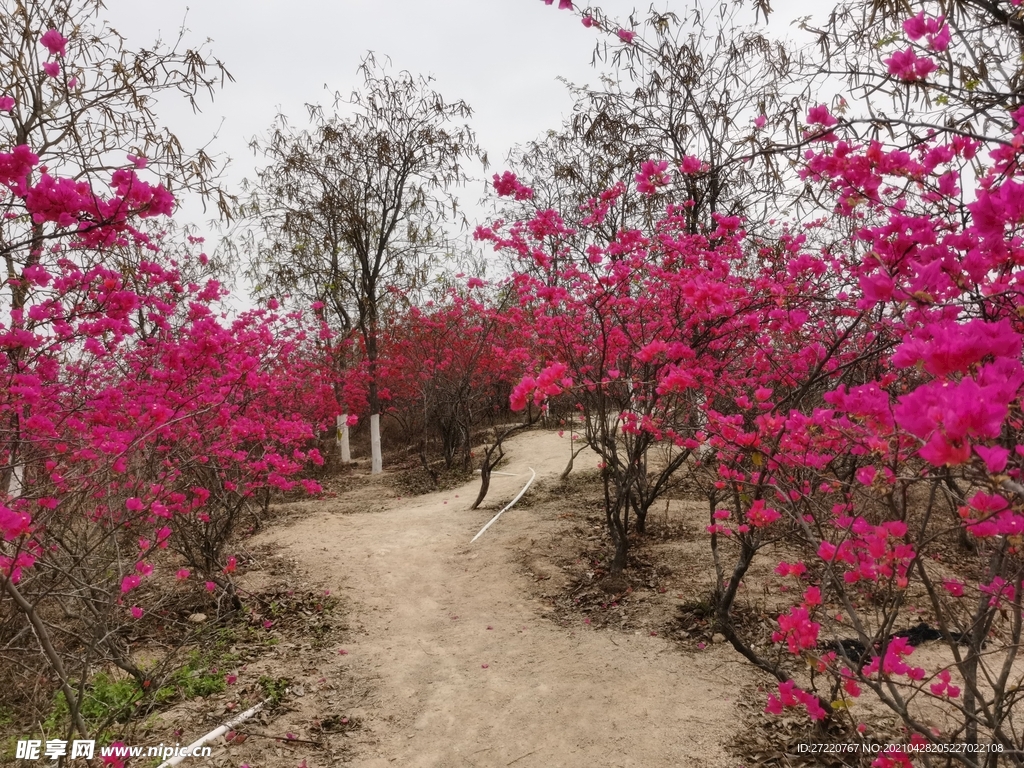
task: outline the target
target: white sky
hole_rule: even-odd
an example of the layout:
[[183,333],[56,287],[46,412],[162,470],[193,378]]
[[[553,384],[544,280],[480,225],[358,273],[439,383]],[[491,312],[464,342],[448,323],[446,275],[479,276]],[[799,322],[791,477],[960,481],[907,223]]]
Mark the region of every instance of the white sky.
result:
[[[209,50],[224,62],[237,81],[228,84],[195,116],[184,100],[164,99],[158,112],[187,148],[204,145],[217,133],[209,151],[231,156],[229,182],[253,176],[257,161],[246,145],[253,136],[267,130],[278,111],[290,116],[293,126],[305,127],[305,102],[330,103],[333,91],[349,92],[359,83],[356,68],[367,49],[390,56],[395,68],[436,76],[435,88],[449,100],[464,99],[476,112],[470,122],[492,162],[488,175],[502,169],[509,148],[559,126],[572,107],[565,87],[555,79],[559,74],[576,83],[596,83],[598,71],[590,66],[592,50],[602,33],[583,27],[578,16],[536,0],[389,0],[201,0],[190,5],[184,0],[106,0],[107,10],[101,15],[128,40],[129,47],[148,47],[158,35],[173,42],[184,19],[189,47],[211,38]],[[792,37],[793,8],[808,7],[807,0],[778,0],[767,31],[773,36]],[[631,0],[608,0],[600,5],[608,15],[626,22],[635,5]],[[177,219],[200,223],[205,218],[199,205],[185,201]],[[694,0],[656,0],[657,9],[671,8],[682,14]],[[463,203],[470,205],[484,192],[482,182],[466,191]],[[646,15],[648,5],[639,6],[638,22]],[[704,0],[704,5],[717,9],[718,3]]]

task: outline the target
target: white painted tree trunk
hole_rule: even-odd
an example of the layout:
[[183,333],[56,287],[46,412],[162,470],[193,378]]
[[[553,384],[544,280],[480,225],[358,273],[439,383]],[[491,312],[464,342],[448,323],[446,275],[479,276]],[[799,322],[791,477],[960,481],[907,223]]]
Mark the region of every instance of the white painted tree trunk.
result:
[[13,467],[9,482],[8,494],[11,499],[16,499],[21,496],[23,488],[24,468],[24,464],[18,464]]
[[337,415],[337,440],[339,445],[340,459],[343,464],[351,463],[349,436],[349,429],[347,421],[348,414]]
[[370,419],[371,447],[371,474],[378,474],[382,472],[381,438],[380,437],[380,414],[371,414]]

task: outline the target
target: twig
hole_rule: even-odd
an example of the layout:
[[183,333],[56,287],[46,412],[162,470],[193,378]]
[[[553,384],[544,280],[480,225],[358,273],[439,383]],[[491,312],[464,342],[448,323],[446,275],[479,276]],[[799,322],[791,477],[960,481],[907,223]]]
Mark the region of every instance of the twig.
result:
[[524,758],[536,753],[536,749],[517,757],[508,763],[506,763],[506,766],[510,766],[515,763]]
[[295,737],[273,735],[256,732],[238,730],[236,733],[262,738],[275,740],[287,743],[302,743],[315,745],[322,748],[323,745],[321,741],[308,740]]

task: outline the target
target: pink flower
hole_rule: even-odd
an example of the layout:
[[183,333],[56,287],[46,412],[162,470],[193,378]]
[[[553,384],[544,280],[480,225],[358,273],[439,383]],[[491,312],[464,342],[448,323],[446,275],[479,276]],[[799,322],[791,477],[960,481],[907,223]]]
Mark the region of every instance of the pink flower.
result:
[[582,23],[585,27],[589,28],[594,26],[595,22],[591,16],[586,16],[582,18]]
[[73,77],[69,79],[67,84],[69,89],[75,89],[78,84],[78,77]]
[[666,172],[668,165],[667,161],[648,160],[642,163],[640,172],[635,175],[638,192],[645,195],[654,195],[657,191],[658,187],[666,185],[671,179]]
[[792,563],[792,564],[783,561],[775,568],[775,573],[781,576],[794,576],[798,577],[807,571],[807,569],[805,564],[801,562]]
[[51,54],[57,56],[66,56],[66,46],[68,39],[64,37],[55,29],[50,29],[40,37],[40,43],[46,47]]
[[227,559],[227,563],[224,569],[224,573],[231,573],[236,571],[237,567],[237,560],[235,556],[229,556]]
[[138,587],[141,582],[141,577],[133,574],[125,577],[122,581],[121,586],[121,592],[126,593]]
[[16,103],[14,98],[10,96],[0,96],[0,111],[6,112],[10,112],[12,110]]
[[627,44],[631,44],[635,37],[635,32],[628,30],[624,29],[620,29],[617,31],[617,35],[621,41]]
[[177,571],[175,576],[176,580],[181,581],[185,580],[190,577],[190,572],[187,568],[182,568]]
[[349,414],[346,420],[347,426],[352,427],[356,426],[358,423],[358,416],[354,414]]
[[209,592],[213,592],[216,588],[217,584],[211,581],[207,581],[205,584],[205,589]]
[[821,125],[825,127],[831,127],[837,125],[838,121],[831,115],[826,105],[821,104],[809,109],[807,115],[806,122],[811,125]]
[[866,466],[856,470],[856,478],[862,485],[871,486],[877,473],[877,468],[873,466]]
[[767,120],[766,116],[762,114],[754,119],[754,124],[757,129],[763,128],[766,124]]
[[923,80],[938,68],[933,59],[918,57],[913,48],[908,48],[902,51],[898,51],[882,61],[887,64],[889,74],[893,75],[906,82],[914,82]]
[[679,167],[680,172],[684,174],[694,174],[700,172],[705,169],[704,165],[700,159],[694,156],[688,156],[684,156]]
[[928,45],[935,51],[945,51],[950,41],[950,34],[948,26],[944,22],[944,17],[928,17],[923,10],[917,15],[904,21],[903,26],[904,31],[911,40],[918,40],[922,37],[927,37]]
[[951,36],[948,25],[943,25],[938,33],[929,37],[929,45],[934,51],[939,52],[945,51],[948,47],[951,40]]
[[494,188],[497,194],[502,197],[511,196],[516,200],[527,200],[533,198],[533,190],[519,182],[515,174],[505,171],[502,175],[494,174],[492,178]]
[[144,613],[143,609],[137,606],[131,606],[130,611],[131,615],[136,619],[141,619]]
[[573,10],[572,0],[559,0],[559,10]]
[[1006,467],[1009,455],[1009,450],[998,446],[986,447],[987,446],[975,445],[974,450],[984,461],[987,471],[991,474],[997,474],[1003,472]]
[[781,514],[776,510],[772,508],[766,508],[763,500],[756,500],[752,504],[747,513],[747,518],[752,525],[759,528],[765,527],[781,518]]
[[46,75],[54,78],[58,77],[60,73],[60,64],[55,61],[50,61],[43,63],[42,68]]
[[237,675],[233,674],[228,674],[225,678],[227,685],[234,685],[237,681]]
[[126,508],[131,511],[141,511],[144,507],[142,501],[136,497],[131,497],[126,500]]
[[952,579],[945,579],[942,584],[943,588],[951,595],[955,597],[961,597],[964,593],[964,584],[958,580]]

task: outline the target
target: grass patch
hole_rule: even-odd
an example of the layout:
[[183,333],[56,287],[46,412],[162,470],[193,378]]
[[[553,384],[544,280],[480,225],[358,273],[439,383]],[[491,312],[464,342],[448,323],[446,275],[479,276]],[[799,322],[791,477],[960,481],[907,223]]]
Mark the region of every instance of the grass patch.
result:
[[[154,709],[179,701],[203,697],[222,692],[227,688],[224,674],[211,671],[215,665],[233,662],[231,654],[208,653],[191,652],[185,665],[173,671],[151,692],[131,677],[116,677],[103,672],[97,673],[83,689],[80,704],[80,712],[90,733],[95,733],[100,741],[110,740],[107,729],[116,723],[127,723],[143,707]],[[42,725],[43,733],[50,737],[67,732],[71,721],[70,709],[63,691],[57,691],[52,709]],[[7,714],[6,718],[0,717],[0,727],[13,724],[13,715]]]

